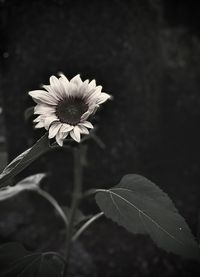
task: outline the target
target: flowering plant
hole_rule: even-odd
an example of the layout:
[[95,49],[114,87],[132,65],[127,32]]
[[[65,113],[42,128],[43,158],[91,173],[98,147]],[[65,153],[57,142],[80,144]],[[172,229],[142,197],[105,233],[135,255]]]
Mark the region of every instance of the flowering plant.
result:
[[[0,200],[3,201],[25,190],[31,190],[37,192],[54,206],[66,226],[65,256],[55,252],[31,253],[18,243],[9,243],[0,247],[0,270],[1,276],[42,276],[67,277],[69,260],[72,245],[89,226],[102,216],[108,217],[134,234],[149,234],[158,247],[170,252],[200,261],[200,254],[199,247],[188,226],[183,218],[178,212],[171,200],[159,187],[144,177],[136,174],[125,175],[117,185],[109,189],[93,189],[86,192],[82,186],[82,174],[84,165],[83,160],[85,153],[85,141],[91,139],[99,140],[93,130],[93,126],[91,122],[93,116],[101,104],[112,98],[109,94],[102,92],[102,87],[96,85],[95,80],[82,81],[79,74],[69,81],[64,74],[60,74],[59,79],[54,76],[50,77],[50,85],[44,85],[42,90],[29,91],[29,94],[37,104],[34,109],[34,114],[38,116],[34,120],[35,128],[45,128],[46,132],[33,146],[14,159],[4,170],[0,176]],[[40,187],[40,181],[46,174],[38,174],[28,177],[16,184],[9,185],[12,179],[41,155],[50,150],[62,147],[70,149],[74,155],[74,188],[72,193],[71,206],[66,214],[54,198]],[[100,211],[92,216],[83,218],[79,227],[75,228],[79,205],[86,196],[94,196]]]

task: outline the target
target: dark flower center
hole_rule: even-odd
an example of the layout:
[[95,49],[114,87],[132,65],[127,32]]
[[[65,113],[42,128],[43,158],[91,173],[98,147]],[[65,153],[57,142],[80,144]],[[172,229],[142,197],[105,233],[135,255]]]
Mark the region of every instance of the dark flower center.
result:
[[83,98],[74,98],[70,97],[72,98],[64,99],[59,102],[56,108],[56,114],[61,122],[63,123],[67,123],[73,125],[79,124],[81,116],[88,110],[88,106],[85,102]]

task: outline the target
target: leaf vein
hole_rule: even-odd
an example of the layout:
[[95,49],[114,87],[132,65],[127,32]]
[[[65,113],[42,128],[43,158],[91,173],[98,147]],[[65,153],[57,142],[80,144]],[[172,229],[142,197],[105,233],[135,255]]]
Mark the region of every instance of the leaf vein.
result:
[[[118,194],[110,190],[108,190],[110,194],[111,193],[112,193],[122,200],[130,205],[134,208],[139,211],[140,218],[141,220],[141,214],[148,218],[149,220],[165,233],[170,237],[176,241],[181,244],[183,244],[182,242],[172,235],[166,230],[161,226],[152,218],[147,214],[141,210],[136,206],[129,201],[124,198]],[[115,205],[117,205],[116,203],[115,201]],[[118,208],[119,210],[119,207]]]

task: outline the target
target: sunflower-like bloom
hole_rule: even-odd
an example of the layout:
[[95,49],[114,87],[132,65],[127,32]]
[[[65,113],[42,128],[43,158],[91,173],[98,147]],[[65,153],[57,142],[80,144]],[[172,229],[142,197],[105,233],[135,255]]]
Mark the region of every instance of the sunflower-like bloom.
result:
[[61,146],[63,145],[63,141],[69,134],[74,141],[80,142],[81,138],[81,134],[89,134],[88,129],[92,129],[93,125],[87,119],[96,112],[100,104],[112,97],[109,94],[102,92],[102,86],[96,86],[95,80],[90,81],[88,80],[82,81],[79,74],[77,75],[69,81],[64,74],[60,74],[59,79],[52,75],[50,78],[50,85],[43,85],[44,90],[38,90],[30,91],[29,94],[37,104],[34,109],[34,113],[39,116],[33,121],[36,123],[35,128],[44,128],[48,130],[50,139],[55,137],[57,143]]

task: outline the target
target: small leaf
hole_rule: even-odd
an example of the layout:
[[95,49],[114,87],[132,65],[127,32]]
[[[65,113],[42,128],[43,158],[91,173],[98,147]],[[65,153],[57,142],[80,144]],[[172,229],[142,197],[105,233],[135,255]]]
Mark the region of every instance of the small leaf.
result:
[[3,277],[63,277],[64,265],[65,263],[62,257],[57,253],[52,252],[40,253],[32,253],[26,250],[21,244],[17,243],[8,243],[0,246],[0,276]]
[[156,244],[160,247],[169,252],[172,252],[192,259],[200,260],[200,251],[197,243],[183,217],[178,212],[170,198],[162,190],[149,180],[139,175],[130,174],[123,177],[119,184],[115,187],[108,190],[97,190],[96,199],[98,205],[105,215],[134,234],[141,233],[139,234],[148,233]]
[[35,174],[24,179],[18,183],[14,186],[10,186],[4,187],[0,189],[0,201],[2,201],[12,197],[23,191],[28,190],[38,190],[40,181],[45,177],[45,174]]
[[36,142],[32,147],[25,151],[17,157],[7,166],[6,167],[0,175],[0,187],[2,187],[6,186],[6,182],[10,180],[10,179],[14,177],[29,165],[42,154],[49,150],[50,148],[48,142],[48,135],[46,134]]

